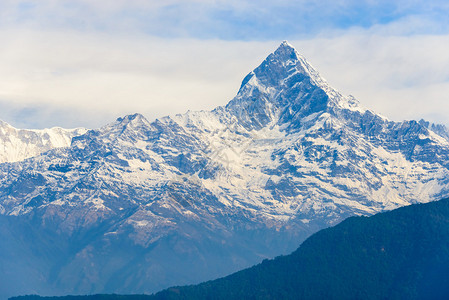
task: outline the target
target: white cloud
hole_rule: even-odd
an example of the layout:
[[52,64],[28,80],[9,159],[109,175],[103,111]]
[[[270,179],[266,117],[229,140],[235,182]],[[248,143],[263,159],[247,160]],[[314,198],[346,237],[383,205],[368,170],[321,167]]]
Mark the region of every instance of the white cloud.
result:
[[[73,124],[71,118],[84,121],[79,126],[99,126],[116,117],[127,113],[140,112],[151,118],[159,117],[171,113],[181,113],[187,110],[210,109],[224,104],[232,98],[238,89],[241,79],[264,58],[268,50],[273,48],[276,43],[206,41],[192,40],[173,40],[142,36],[114,36],[103,34],[82,34],[75,32],[41,32],[17,30],[2,30],[0,34],[0,39],[8,42],[0,50],[0,98],[5,106],[6,99],[19,107],[57,107],[66,112],[71,108],[77,111],[101,111],[102,120],[83,120],[76,116],[60,116],[60,120],[41,120],[42,124],[56,125],[54,121]],[[0,119],[10,120],[10,117],[0,115]]]
[[[140,112],[152,119],[163,115],[184,112],[188,110],[210,109],[227,103],[236,93],[242,78],[262,61],[284,38],[264,42],[250,41],[226,41],[215,39],[206,40],[156,37],[141,33],[129,34],[115,32],[85,31],[62,29],[31,28],[0,26],[0,37],[2,44],[0,51],[0,118],[19,126],[38,127],[59,125],[97,127],[127,113]],[[394,23],[373,26],[368,29],[355,28],[330,31],[309,39],[289,41],[296,46],[332,85],[343,92],[355,95],[363,105],[395,120],[424,118],[448,124],[449,106],[447,99],[449,91],[449,35],[412,34],[411,28],[426,28],[438,25],[424,18],[415,16],[403,18]],[[121,11],[125,1],[117,1],[109,9],[114,12]],[[114,14],[99,6],[91,9],[107,15]],[[142,1],[143,5],[158,5],[153,1]],[[17,120],[31,110],[30,118]],[[56,5],[57,1],[45,1],[46,5]],[[0,15],[8,13],[0,9]],[[204,0],[205,4],[215,2]]]

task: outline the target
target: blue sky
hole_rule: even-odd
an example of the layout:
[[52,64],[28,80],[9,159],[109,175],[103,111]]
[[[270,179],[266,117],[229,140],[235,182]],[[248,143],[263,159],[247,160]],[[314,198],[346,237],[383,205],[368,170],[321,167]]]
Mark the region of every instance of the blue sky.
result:
[[425,24],[412,26],[409,33],[446,33],[448,28],[449,14],[449,6],[446,1],[356,1],[352,0],[342,1],[309,1],[305,0],[295,1],[211,1],[207,0],[161,1],[124,1],[120,0],[107,2],[93,1],[6,1],[2,2],[3,17],[1,22],[3,26],[30,26],[41,29],[62,28],[70,30],[91,31],[144,33],[148,35],[173,38],[188,38],[234,40],[276,40],[280,38],[293,39],[310,37],[330,31],[347,29],[355,27],[365,28],[393,23],[403,19],[414,18],[421,19]]
[[38,128],[54,126],[73,127],[77,126],[98,127],[128,113],[141,112],[150,119],[187,110],[208,109],[224,104],[234,96],[243,77],[256,66],[283,40],[287,39],[308,59],[333,86],[345,93],[353,94],[365,106],[395,120],[424,118],[449,125],[447,118],[449,111],[449,4],[445,1],[307,1],[217,1],[210,0],[124,1],[51,0],[31,1],[16,1],[2,0],[0,4],[0,38],[3,44],[0,53],[0,118],[18,127]]

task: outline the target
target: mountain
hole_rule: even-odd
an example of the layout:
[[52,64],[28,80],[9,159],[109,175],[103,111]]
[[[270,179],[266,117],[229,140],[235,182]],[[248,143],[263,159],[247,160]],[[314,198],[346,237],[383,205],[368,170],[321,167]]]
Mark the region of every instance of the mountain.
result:
[[311,234],[353,215],[368,215],[419,202],[429,202],[449,195],[449,135],[445,126],[415,121],[394,122],[361,107],[353,97],[343,95],[331,87],[290,44],[284,42],[245,78],[237,94],[227,105],[210,111],[189,112],[149,122],[140,114],[129,115],[103,127],[72,138],[70,147],[56,148],[21,162],[0,164],[0,240],[4,241],[0,247],[0,279],[8,284],[0,287],[0,294],[11,295],[24,294],[151,293],[169,286],[195,283],[223,276],[258,263],[264,259],[291,252]]
[[[62,299],[84,300],[95,299],[144,299],[148,300],[205,299],[431,299],[447,299],[449,292],[449,198],[435,202],[413,205],[368,217],[351,217],[332,228],[323,229],[309,238],[292,254],[265,261],[258,265],[223,278],[193,286],[173,287],[151,296],[137,295],[100,295],[72,297],[62,297]],[[26,300],[53,299],[44,297],[29,296],[13,298],[10,300]]]
[[74,136],[84,134],[87,130],[82,128],[70,129],[65,129],[57,127],[39,130],[17,129],[6,123],[7,122],[0,121],[0,163],[21,161],[28,158],[36,156],[53,148],[66,147],[70,146],[71,140]]

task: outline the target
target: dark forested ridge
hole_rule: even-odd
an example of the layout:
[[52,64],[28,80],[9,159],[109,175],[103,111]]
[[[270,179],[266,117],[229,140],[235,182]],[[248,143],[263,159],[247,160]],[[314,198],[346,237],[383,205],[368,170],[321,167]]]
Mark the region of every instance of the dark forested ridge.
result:
[[[137,298],[113,296],[94,296],[83,298],[63,298],[67,299],[145,299],[204,299],[449,299],[449,199],[439,201],[425,204],[414,205],[369,217],[351,217],[334,227],[322,230],[309,238],[292,254],[265,261],[258,265],[223,278],[193,286],[175,287],[165,290],[154,295]],[[13,299],[35,299],[27,296]]]
[[43,297],[36,295],[31,295],[16,297],[8,298],[11,300],[40,300],[48,299],[57,300],[146,300],[150,299],[150,295],[121,295],[109,294],[111,295],[103,294],[97,294],[99,295],[73,296],[47,297]]

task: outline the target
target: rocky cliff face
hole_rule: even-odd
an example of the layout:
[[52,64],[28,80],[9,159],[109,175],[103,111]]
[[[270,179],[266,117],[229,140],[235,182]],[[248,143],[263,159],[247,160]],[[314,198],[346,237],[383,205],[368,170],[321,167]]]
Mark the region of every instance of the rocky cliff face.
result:
[[[221,276],[273,256],[292,251],[311,233],[340,221],[348,216],[362,214],[368,215],[417,202],[427,202],[449,195],[449,134],[444,126],[415,121],[393,122],[361,107],[353,97],[342,95],[330,86],[292,46],[285,42],[258,67],[246,76],[236,97],[225,106],[211,111],[190,112],[149,122],[139,114],[127,116],[101,128],[73,137],[70,147],[56,148],[19,162],[0,164],[0,210],[3,224],[2,239],[8,241],[1,249],[0,260],[8,258],[8,271],[0,269],[0,277],[8,283],[5,293],[76,294],[107,292],[130,293],[153,292],[164,287],[197,282]],[[24,285],[14,283],[26,273],[31,274]]]

